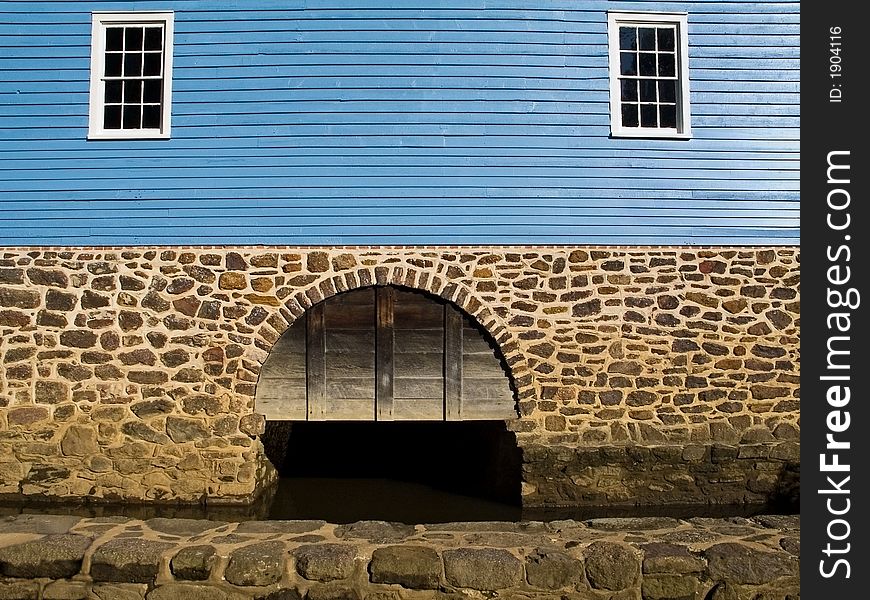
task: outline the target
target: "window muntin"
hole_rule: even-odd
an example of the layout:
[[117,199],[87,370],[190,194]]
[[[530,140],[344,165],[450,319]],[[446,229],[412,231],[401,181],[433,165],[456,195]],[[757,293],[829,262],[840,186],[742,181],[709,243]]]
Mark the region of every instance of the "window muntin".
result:
[[95,13],[93,17],[90,113],[89,138],[104,139],[127,138],[169,138],[170,120],[173,13]]
[[686,15],[680,14],[609,12],[609,27],[611,96],[611,132],[615,136],[666,137],[690,137],[690,121],[688,87],[686,24]]

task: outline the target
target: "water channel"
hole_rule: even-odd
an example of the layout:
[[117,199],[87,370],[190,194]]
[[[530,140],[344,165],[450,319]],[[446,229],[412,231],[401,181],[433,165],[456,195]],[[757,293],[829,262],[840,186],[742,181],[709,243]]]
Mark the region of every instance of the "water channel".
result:
[[723,517],[798,513],[798,504],[757,505],[615,506],[585,507],[522,508],[520,502],[521,458],[512,434],[505,429],[504,422],[406,423],[303,422],[299,423],[269,423],[264,438],[267,453],[281,475],[278,484],[251,506],[114,503],[73,503],[39,502],[29,499],[0,501],[0,516],[24,513],[74,514],[82,516],[173,517],[235,521],[273,519],[320,519],[335,523],[376,520],[410,523],[433,523],[459,521],[582,520],[591,518],[624,516]]

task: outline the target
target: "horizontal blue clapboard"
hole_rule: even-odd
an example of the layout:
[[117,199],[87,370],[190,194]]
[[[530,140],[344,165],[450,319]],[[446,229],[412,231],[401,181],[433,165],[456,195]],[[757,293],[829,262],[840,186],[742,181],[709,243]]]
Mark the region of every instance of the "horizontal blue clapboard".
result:
[[[783,0],[678,2],[579,0],[389,0],[59,0],[0,4],[0,245],[101,244],[534,244],[796,244],[799,237],[799,3]],[[87,141],[91,11],[175,10],[172,139]],[[611,139],[606,10],[688,11],[692,140]]]

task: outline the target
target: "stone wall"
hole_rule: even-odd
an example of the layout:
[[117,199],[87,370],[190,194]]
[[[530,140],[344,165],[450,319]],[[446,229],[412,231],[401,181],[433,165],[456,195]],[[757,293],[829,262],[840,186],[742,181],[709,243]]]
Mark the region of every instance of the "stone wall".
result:
[[335,526],[319,521],[285,521],[230,523],[182,519],[131,520],[122,518],[87,519],[25,515],[0,521],[0,598],[60,600],[165,600],[183,598],[218,600],[385,600],[500,598],[535,600],[797,600],[799,596],[799,518],[778,516],[723,519],[596,519],[584,522],[460,523],[415,526],[367,521]]
[[579,452],[589,448],[684,446],[740,445],[796,441],[799,434],[799,254],[796,248],[389,248],[254,248],[1,249],[0,265],[0,494],[195,501],[248,499],[269,476],[258,437],[264,427],[254,402],[259,368],[279,335],[311,305],[338,292],[376,284],[393,284],[423,290],[449,300],[474,317],[498,341],[516,391],[518,418],[510,423],[527,458],[525,497],[540,504],[582,497],[582,491],[547,495],[555,476],[561,485],[588,486],[588,478],[540,463],[541,449],[557,447]]
[[523,450],[523,505],[529,507],[564,506],[630,506],[716,504],[766,504],[776,507],[797,507],[799,500],[800,470],[800,446],[794,441],[754,443],[748,441],[741,444],[631,445],[588,447],[536,444]]

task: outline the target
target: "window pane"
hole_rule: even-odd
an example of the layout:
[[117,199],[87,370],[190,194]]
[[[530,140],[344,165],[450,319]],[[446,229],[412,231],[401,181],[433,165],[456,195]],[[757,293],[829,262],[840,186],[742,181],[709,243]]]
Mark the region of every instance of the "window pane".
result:
[[140,53],[124,54],[124,76],[129,77],[137,77],[142,75],[142,54]]
[[111,27],[106,29],[106,50],[113,51],[119,51],[123,49],[123,28],[117,27]]
[[143,27],[125,27],[125,45],[124,49],[128,51],[142,50],[143,38]]
[[162,99],[162,80],[146,80],[144,83],[143,101],[147,103],[160,103]]
[[676,128],[676,105],[662,105],[659,107],[660,113],[660,127]]
[[148,53],[144,55],[144,76],[159,76],[161,72],[162,54],[158,53]]
[[623,80],[620,82],[621,88],[621,101],[638,101],[638,82],[635,80]]
[[124,81],[124,103],[137,103],[141,102],[142,82],[141,80]]
[[144,37],[144,50],[162,50],[163,34],[162,28],[158,27],[146,27]]
[[105,103],[120,103],[122,100],[122,82],[118,80],[114,80],[105,82]]
[[121,129],[121,105],[112,105],[104,107],[104,129]]
[[620,74],[630,76],[637,75],[637,56],[635,53],[623,52],[620,55]]
[[656,105],[640,105],[641,121],[641,126],[654,128],[657,127],[657,109]]
[[677,82],[672,80],[670,81],[658,81],[659,101],[661,102],[672,103],[676,103],[676,90]]
[[141,106],[136,105],[132,106],[124,106],[123,111],[123,129],[137,129],[141,128]]
[[656,57],[655,53],[640,53],[640,67],[639,72],[641,76],[656,76]]
[[642,102],[654,102],[657,100],[656,93],[656,80],[645,79],[639,81],[640,87],[640,98]]
[[160,127],[160,106],[149,106],[147,105],[143,107],[143,118],[142,127],[145,128],[155,129]]
[[675,55],[671,54],[659,54],[659,76],[675,76],[676,71],[675,64]]
[[639,28],[638,32],[639,42],[639,50],[656,50],[656,38],[655,29],[651,28]]
[[122,53],[107,53],[105,59],[105,77],[117,77],[122,75]]
[[639,123],[638,120],[638,104],[623,104],[621,109],[622,117],[622,127],[637,127]]
[[675,33],[673,29],[665,28],[660,28],[657,30],[658,44],[658,50],[673,51],[675,47]]
[[637,50],[637,28],[631,27],[619,27],[620,50]]

